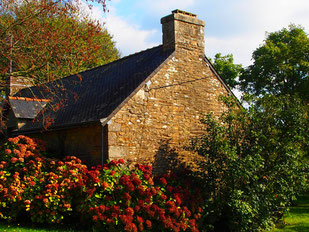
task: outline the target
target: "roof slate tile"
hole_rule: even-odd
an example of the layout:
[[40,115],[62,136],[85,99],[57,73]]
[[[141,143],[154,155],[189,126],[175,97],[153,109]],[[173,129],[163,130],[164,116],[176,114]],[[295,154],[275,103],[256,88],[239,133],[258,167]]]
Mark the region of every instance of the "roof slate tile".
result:
[[[77,75],[74,75],[51,82],[45,84],[44,86],[27,88],[20,91],[16,96],[23,97],[45,99],[51,99],[51,103],[46,106],[44,113],[38,115],[34,122],[29,122],[18,131],[20,132],[41,130],[43,127],[43,118],[49,117],[53,119],[53,123],[49,129],[71,126],[98,121],[103,118],[106,118],[112,114],[116,108],[120,106],[138,87],[142,83],[162,64],[169,58],[174,51],[164,52],[161,45],[123,58],[105,65],[82,72]],[[53,111],[50,106],[59,104],[63,103],[59,110]],[[47,92],[45,89],[51,89]]]

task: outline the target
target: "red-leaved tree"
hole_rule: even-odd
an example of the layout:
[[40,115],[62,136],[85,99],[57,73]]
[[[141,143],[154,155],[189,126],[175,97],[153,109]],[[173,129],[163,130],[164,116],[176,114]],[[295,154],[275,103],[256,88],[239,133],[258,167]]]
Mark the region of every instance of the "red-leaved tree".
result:
[[[115,46],[111,36],[100,22],[92,20],[84,14],[81,14],[82,9],[79,0],[0,0],[0,7],[0,96],[0,117],[2,112],[1,105],[3,106],[8,94],[8,81],[10,77],[20,77],[33,84],[37,85],[91,68],[104,64],[119,58],[119,53]],[[87,0],[88,7],[94,2],[101,4],[104,11],[106,11],[106,0]],[[1,126],[5,126],[2,119]]]

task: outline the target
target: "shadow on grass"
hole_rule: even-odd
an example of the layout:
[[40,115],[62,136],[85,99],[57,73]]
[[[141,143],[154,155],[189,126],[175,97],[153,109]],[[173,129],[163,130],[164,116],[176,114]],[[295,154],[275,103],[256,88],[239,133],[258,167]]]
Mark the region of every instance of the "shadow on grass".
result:
[[295,206],[291,207],[289,213],[286,215],[285,220],[285,225],[280,226],[280,227],[275,229],[274,231],[279,232],[308,232],[309,230],[309,193],[305,194],[307,195],[301,196],[300,196],[298,200],[295,202]]

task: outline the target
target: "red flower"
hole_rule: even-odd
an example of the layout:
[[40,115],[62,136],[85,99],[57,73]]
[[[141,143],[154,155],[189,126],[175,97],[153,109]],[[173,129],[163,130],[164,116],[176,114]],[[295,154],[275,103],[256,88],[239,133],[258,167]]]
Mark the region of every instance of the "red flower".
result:
[[119,159],[119,163],[124,164],[125,163],[123,159]]
[[144,221],[142,217],[136,216],[137,222],[139,223],[143,223]]
[[137,232],[138,231],[136,225],[134,223],[130,223],[128,224],[124,227],[125,232],[126,231],[130,231]]
[[64,208],[68,208],[67,209],[71,208],[71,204],[67,203],[69,204],[64,204]]
[[136,205],[134,208],[136,213],[137,211],[137,214],[140,210],[140,206]]
[[176,203],[179,207],[180,206],[182,202],[179,196],[178,195],[175,197]]
[[64,164],[62,161],[58,161],[58,165],[61,166],[65,165]]
[[191,211],[186,207],[184,207],[184,209],[186,217],[191,217]]
[[147,180],[149,180],[150,176],[150,175],[146,173],[146,175],[145,173],[143,177]]
[[125,210],[125,211],[127,215],[132,216],[134,215],[134,211],[133,208],[129,207]]
[[103,182],[103,189],[105,189],[109,187],[109,184],[107,182]]
[[114,220],[109,218],[107,218],[106,221],[108,224],[113,224],[114,222]]
[[30,203],[30,200],[26,200],[24,201],[25,205],[30,205],[31,201]]
[[131,198],[130,194],[126,192],[123,194],[123,199],[126,200],[128,200],[128,202]]
[[94,220],[92,221],[97,221],[98,220],[98,216],[97,215],[93,215],[92,219]]
[[151,178],[149,178],[148,181],[149,185],[154,185],[153,179]]
[[8,154],[6,155],[11,154],[11,150],[9,149],[5,149],[5,154]]
[[163,194],[161,194],[160,197],[162,200],[166,200],[167,198],[167,196]]
[[125,185],[130,181],[129,176],[125,175],[122,175],[120,179],[119,178],[119,182],[123,185]]
[[145,190],[144,192],[144,186],[140,185],[137,187],[137,190],[140,195],[144,195]]
[[141,222],[138,226],[138,229],[141,231],[143,231],[144,228],[142,223]]
[[146,220],[145,223],[147,228],[151,228],[152,226],[152,224],[150,220]]
[[135,189],[134,185],[130,182],[126,185],[127,190],[133,192]]
[[138,186],[139,185],[143,182],[137,177],[134,177],[133,182],[134,184]]
[[110,161],[109,166],[110,167],[116,166],[118,163],[119,162],[115,160],[111,160],[113,161]]
[[11,160],[12,163],[15,163],[19,160],[15,157],[12,157]]
[[99,208],[102,213],[105,212],[106,207],[104,205],[100,205]]
[[144,201],[140,199],[139,199],[137,203],[138,203],[139,206],[144,206]]
[[157,190],[155,188],[151,188],[151,191],[152,195],[156,195],[157,194]]
[[173,192],[173,187],[171,186],[167,186],[167,190],[170,192]]

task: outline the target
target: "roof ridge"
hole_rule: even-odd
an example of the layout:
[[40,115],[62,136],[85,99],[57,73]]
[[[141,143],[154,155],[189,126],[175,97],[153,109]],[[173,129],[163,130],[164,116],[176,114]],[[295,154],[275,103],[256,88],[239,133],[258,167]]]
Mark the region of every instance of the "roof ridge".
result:
[[[75,76],[81,75],[83,73],[89,72],[101,68],[105,66],[108,66],[127,59],[142,53],[144,53],[150,50],[161,47],[164,45],[162,44],[155,46],[151,48],[148,48],[139,52],[133,53],[116,60],[110,62],[96,67],[92,68],[67,76],[51,81],[43,83],[40,85],[45,85],[55,83],[59,81],[64,81]],[[23,91],[25,89],[32,88],[36,88],[40,86],[35,85],[37,86],[34,86],[22,89],[19,91]]]
[[51,100],[45,99],[31,98],[25,97],[9,96],[9,99],[12,100],[17,100],[32,101],[44,102],[48,102]]
[[57,79],[49,82],[43,83],[44,85],[50,83],[51,83],[62,80],[75,76],[79,74],[85,73],[86,72],[93,71],[100,68],[114,64],[118,62],[120,62],[127,59],[142,53],[144,53],[150,50],[164,46],[161,44],[156,46],[155,46],[151,48],[148,48],[132,54],[130,54],[121,58],[110,62],[99,66],[82,71],[74,74],[72,74],[68,76]]

